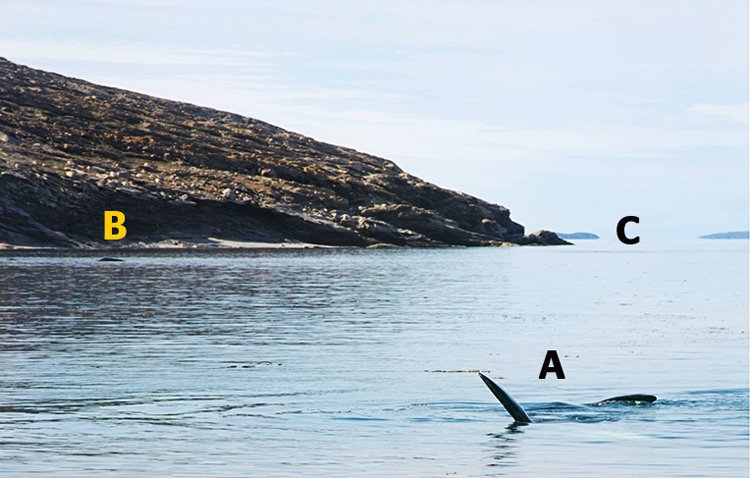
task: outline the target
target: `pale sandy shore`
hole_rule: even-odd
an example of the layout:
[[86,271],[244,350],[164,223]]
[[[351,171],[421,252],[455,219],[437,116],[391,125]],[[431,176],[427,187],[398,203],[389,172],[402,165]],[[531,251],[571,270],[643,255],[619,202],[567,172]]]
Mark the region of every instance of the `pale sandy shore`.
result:
[[[198,250],[202,251],[221,250],[256,250],[260,249],[271,250],[331,249],[371,249],[400,248],[407,247],[384,243],[377,243],[364,247],[326,245],[294,241],[276,242],[240,241],[209,237],[207,238],[189,238],[171,239],[149,242],[144,241],[121,244],[114,242],[110,245],[99,243],[82,244],[71,247],[61,247],[0,243],[0,251],[130,251],[147,250],[151,251],[160,250]],[[518,244],[498,241],[484,247],[520,247]],[[436,245],[431,247],[442,248],[460,248],[465,246]]]
[[239,241],[227,240],[209,237],[208,239],[179,239],[172,239],[155,242],[140,242],[108,246],[99,244],[85,245],[78,247],[49,247],[0,243],[0,250],[7,250],[29,251],[42,250],[59,251],[64,250],[119,251],[167,249],[186,250],[194,249],[207,250],[242,249],[304,249],[337,248],[341,246],[333,246],[291,241],[278,243],[267,242]]

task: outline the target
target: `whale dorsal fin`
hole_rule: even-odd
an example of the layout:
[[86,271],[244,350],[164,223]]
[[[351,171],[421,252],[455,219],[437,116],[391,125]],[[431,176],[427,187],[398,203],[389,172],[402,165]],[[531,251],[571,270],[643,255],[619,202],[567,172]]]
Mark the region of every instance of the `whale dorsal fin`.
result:
[[531,420],[523,408],[498,385],[490,379],[481,373],[478,374],[485,384],[513,418],[517,423],[531,423]]
[[596,406],[606,405],[608,404],[620,402],[647,402],[652,403],[656,401],[657,397],[653,395],[641,394],[633,394],[629,395],[618,396],[602,400],[591,405]]

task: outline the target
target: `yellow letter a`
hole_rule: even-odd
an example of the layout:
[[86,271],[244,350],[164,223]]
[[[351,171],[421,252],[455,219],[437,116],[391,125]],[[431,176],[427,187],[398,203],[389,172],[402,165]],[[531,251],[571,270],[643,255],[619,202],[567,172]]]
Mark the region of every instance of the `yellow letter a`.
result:
[[119,240],[124,238],[128,231],[124,225],[125,219],[125,214],[120,211],[104,211],[104,240]]

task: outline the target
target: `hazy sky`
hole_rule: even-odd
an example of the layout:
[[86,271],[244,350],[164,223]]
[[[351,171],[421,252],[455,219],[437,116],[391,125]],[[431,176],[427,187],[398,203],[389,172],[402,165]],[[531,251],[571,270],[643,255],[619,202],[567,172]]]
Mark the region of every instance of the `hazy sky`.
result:
[[748,228],[748,1],[402,1],[328,1],[324,2],[256,1],[0,1],[0,55],[20,63],[102,83],[245,114],[323,140],[392,159],[405,170],[445,187],[460,190],[509,207],[513,218],[531,230],[590,231],[612,239],[616,220],[625,215],[639,215],[641,240],[691,237],[710,232]]

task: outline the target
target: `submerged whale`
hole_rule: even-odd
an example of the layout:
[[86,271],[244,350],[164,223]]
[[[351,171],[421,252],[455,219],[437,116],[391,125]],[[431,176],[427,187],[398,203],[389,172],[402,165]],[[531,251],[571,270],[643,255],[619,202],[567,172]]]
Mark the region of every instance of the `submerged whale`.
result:
[[[531,423],[532,421],[526,412],[512,397],[493,381],[481,373],[478,373],[480,377],[493,394],[505,408],[514,420],[518,423]],[[630,402],[634,403],[641,402],[646,402],[651,403],[657,400],[657,396],[642,394],[633,394],[629,395],[618,396],[606,399],[590,404],[592,406],[599,406],[622,402]]]

